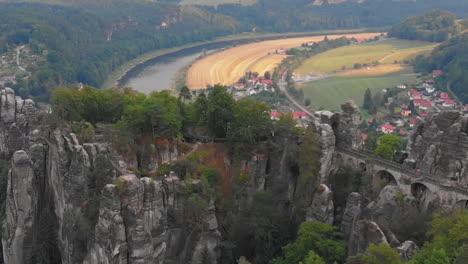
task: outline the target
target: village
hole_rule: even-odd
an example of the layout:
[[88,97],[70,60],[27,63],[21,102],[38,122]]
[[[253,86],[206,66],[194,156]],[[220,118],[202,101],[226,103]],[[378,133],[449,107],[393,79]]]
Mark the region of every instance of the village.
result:
[[[370,133],[376,132],[379,134],[395,134],[400,136],[403,140],[407,140],[410,133],[418,123],[422,121],[433,113],[445,111],[450,111],[454,110],[468,112],[468,105],[463,106],[459,101],[451,96],[449,92],[440,91],[436,87],[437,77],[444,73],[440,70],[434,70],[430,76],[426,77],[424,81],[419,85],[410,89],[407,85],[401,84],[392,89],[385,89],[382,91],[385,95],[391,93],[391,96],[386,97],[385,106],[394,108],[398,111],[379,117],[372,118],[363,122],[363,127]],[[361,134],[364,141],[368,138],[368,134]]]
[[31,53],[28,46],[24,45],[23,46],[19,46],[14,49],[12,49],[6,53],[0,54],[0,88],[9,87],[14,87],[20,79],[25,79],[29,78],[33,70],[34,64],[35,66],[39,60],[44,60],[41,56]]

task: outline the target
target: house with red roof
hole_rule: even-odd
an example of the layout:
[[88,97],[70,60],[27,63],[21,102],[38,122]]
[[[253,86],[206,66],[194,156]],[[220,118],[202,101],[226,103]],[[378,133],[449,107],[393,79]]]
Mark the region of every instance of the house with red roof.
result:
[[420,113],[419,116],[422,117],[428,117],[429,115],[429,113],[428,113],[422,112],[424,113]]
[[425,110],[429,109],[433,107],[433,105],[431,101],[423,100],[420,105],[419,108],[423,110]]
[[418,91],[414,89],[412,89],[408,91],[408,95],[410,98],[410,100],[418,99],[422,99],[422,94]]
[[363,43],[366,42],[366,39],[364,38],[358,38],[355,40],[359,43]]
[[440,99],[444,100],[449,99],[450,99],[449,95],[446,93],[441,93],[440,95]]
[[293,112],[292,115],[293,113],[293,118],[295,121],[305,119],[307,118],[307,114],[304,112],[301,111],[297,112]]
[[433,70],[432,72],[432,76],[435,77],[439,76],[443,74],[443,71],[441,70]]
[[407,131],[403,130],[401,130],[400,129],[399,134],[403,136],[407,135]]
[[442,105],[444,107],[450,108],[456,106],[456,102],[453,100],[449,99],[445,99]]
[[241,90],[245,88],[245,84],[239,83],[238,83],[234,85],[234,88],[238,90]]
[[426,84],[433,85],[437,82],[433,79],[430,79],[426,81]]
[[265,85],[269,85],[273,84],[273,81],[268,79],[262,79],[261,82],[261,84]]
[[416,124],[417,120],[418,119],[413,118],[411,119],[409,119],[408,122],[410,126],[411,127],[412,127]]
[[402,110],[401,113],[401,115],[405,117],[410,115],[412,112],[411,110]]
[[270,114],[271,121],[272,120],[279,120],[282,114],[283,113],[281,113],[277,111],[272,111]]
[[258,78],[254,78],[250,80],[251,84],[254,85],[258,84],[259,83],[259,79]]
[[388,124],[383,124],[381,127],[382,133],[387,134],[393,133],[395,129],[396,128],[392,125]]
[[413,103],[415,106],[420,106],[424,100],[422,99],[415,99],[414,98]]

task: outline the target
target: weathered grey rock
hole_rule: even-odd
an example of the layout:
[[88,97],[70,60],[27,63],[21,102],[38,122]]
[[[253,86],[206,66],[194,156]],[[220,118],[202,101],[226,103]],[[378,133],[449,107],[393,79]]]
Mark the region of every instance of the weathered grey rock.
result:
[[344,211],[341,226],[341,231],[343,232],[345,241],[348,241],[353,230],[353,229],[357,227],[357,222],[358,222],[361,215],[361,195],[358,193],[354,192],[348,195],[345,211],[344,209]]
[[334,170],[337,165],[332,162],[334,161],[335,147],[336,142],[335,141],[335,133],[330,125],[326,124],[317,124],[318,131],[318,135],[319,133],[318,139],[320,143],[320,147],[321,151],[320,158],[319,183],[329,184],[329,180],[328,178],[332,170]]
[[341,148],[358,149],[361,147],[362,143],[361,132],[360,128],[361,124],[361,115],[359,107],[352,101],[348,101],[341,106],[342,112],[338,113],[333,116],[333,122],[332,126],[334,130],[336,137],[336,145]]
[[383,231],[380,228],[378,224],[372,221],[365,220],[361,220],[357,222],[357,228],[352,232],[348,246],[348,256],[354,256],[365,251],[370,244],[372,243],[377,245],[383,243],[388,244],[388,242]]
[[419,252],[420,250],[418,246],[412,241],[404,241],[401,246],[397,247],[397,249],[401,256],[401,259],[406,262],[412,260],[415,254]]
[[436,176],[449,184],[455,184],[468,186],[468,172],[466,168],[468,164],[468,117],[459,112],[453,111],[444,111],[430,116],[415,126],[414,132],[410,137],[408,145],[409,155],[406,164],[420,170],[424,173],[428,173]]
[[128,247],[126,237],[125,228],[121,214],[121,206],[119,196],[119,192],[114,184],[108,184],[103,190],[99,215],[99,219],[95,228],[95,241],[87,255],[83,263],[86,264],[103,263],[128,264],[127,259]]
[[322,183],[314,196],[311,206],[307,208],[307,212],[306,219],[308,221],[315,221],[329,224],[333,223],[334,216],[333,195],[332,191],[325,185]]
[[7,190],[6,207],[6,218],[3,224],[2,241],[4,262],[8,264],[13,263],[25,263],[26,251],[25,244],[32,238],[27,235],[31,235],[33,231],[34,216],[37,211],[37,202],[38,194],[35,185],[35,178],[32,166],[32,162],[26,152],[22,151],[18,151],[13,155],[12,162],[12,168],[9,174],[9,178]]
[[16,102],[14,90],[10,88],[6,88],[0,91],[0,118],[4,123],[9,124],[15,122],[16,114]]

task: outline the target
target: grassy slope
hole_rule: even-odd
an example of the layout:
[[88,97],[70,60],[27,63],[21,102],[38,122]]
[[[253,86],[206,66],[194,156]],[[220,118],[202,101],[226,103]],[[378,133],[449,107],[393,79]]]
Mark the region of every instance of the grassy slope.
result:
[[401,74],[397,73],[383,76],[361,77],[334,77],[318,81],[305,84],[301,86],[304,90],[304,94],[305,98],[310,98],[312,107],[316,108],[323,107],[328,110],[339,110],[341,104],[350,99],[354,100],[358,105],[362,105],[364,92],[369,87],[374,94],[385,88],[389,88],[404,83],[408,84],[417,83],[418,79],[415,75]]
[[379,60],[382,63],[392,63],[396,60],[401,61],[413,57],[418,54],[432,50],[436,46],[432,43],[417,41],[412,41],[396,39],[385,39],[379,41],[357,45],[348,46],[332,50],[325,52],[306,60],[302,66],[298,68],[295,72],[301,74],[306,74],[310,72],[327,73],[336,71],[340,71],[343,66],[350,68],[356,63],[371,63]]

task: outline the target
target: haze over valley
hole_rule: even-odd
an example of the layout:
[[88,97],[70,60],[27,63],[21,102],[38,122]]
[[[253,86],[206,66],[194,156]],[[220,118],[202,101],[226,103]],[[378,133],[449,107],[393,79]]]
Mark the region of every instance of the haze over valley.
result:
[[464,0],[322,0],[20,0],[0,0],[0,248],[0,264],[415,264],[468,264],[468,53],[468,2]]

